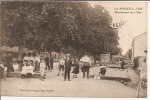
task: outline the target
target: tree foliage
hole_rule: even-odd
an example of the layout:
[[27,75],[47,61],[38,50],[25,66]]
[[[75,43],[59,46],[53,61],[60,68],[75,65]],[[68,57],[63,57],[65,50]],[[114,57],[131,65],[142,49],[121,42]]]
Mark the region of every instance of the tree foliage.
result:
[[110,25],[112,22],[112,18],[109,13],[105,8],[100,5],[95,5],[95,7],[91,7],[89,3],[85,2],[33,2],[27,1],[22,2],[8,1],[6,2],[2,2],[2,9],[4,9],[2,13],[2,23],[3,25],[2,30],[2,34],[3,38],[2,43],[3,45],[16,46],[24,45],[25,47],[36,50],[52,52],[53,51],[60,52],[60,51],[72,53],[72,55],[81,56],[85,51],[95,56],[102,53],[106,53],[117,54],[121,52],[121,48],[118,47],[119,43],[118,42],[119,39],[117,30],[110,27]]

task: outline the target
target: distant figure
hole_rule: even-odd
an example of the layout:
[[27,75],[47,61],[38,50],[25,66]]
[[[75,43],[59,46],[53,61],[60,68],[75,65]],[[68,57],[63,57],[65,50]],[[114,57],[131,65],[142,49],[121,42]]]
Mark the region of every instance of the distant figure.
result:
[[121,61],[121,68],[124,72],[124,67],[125,63],[123,58]]
[[2,61],[0,61],[0,78],[2,78],[4,71],[4,66]]
[[44,81],[44,75],[46,64],[44,61],[44,59],[41,55],[40,64],[40,68],[41,80]]
[[106,70],[106,66],[100,66],[100,70],[99,75],[105,76]]
[[29,58],[29,53],[27,54],[25,54],[23,60],[23,64],[24,66],[27,62],[28,64]]
[[146,57],[143,61],[142,66],[140,70],[141,70],[140,75],[140,80],[147,82],[147,70]]
[[40,67],[40,56],[37,54],[35,58],[35,71],[39,71]]
[[[49,70],[50,70],[49,59],[48,54],[46,58],[45,57],[46,67],[46,71],[48,69]],[[47,68],[47,67],[48,67],[49,68]]]
[[31,66],[33,66],[34,71],[35,69],[35,59],[34,55],[30,53],[29,59]]
[[74,68],[72,73],[74,73],[73,78],[77,78],[77,74],[79,74],[79,60],[77,59],[75,59],[74,64]]
[[71,59],[70,58],[70,54],[67,54],[67,58],[65,62],[65,70],[64,81],[66,81],[66,77],[68,76],[68,81],[72,81],[70,79],[70,74],[72,63]]
[[106,62],[106,58],[105,57],[102,61],[102,66],[106,66],[107,60]]
[[85,72],[87,72],[87,79],[89,75],[89,70],[91,65],[91,61],[87,54],[84,54],[86,55],[79,60],[82,62],[82,66],[83,78],[85,78]]
[[52,70],[53,68],[53,63],[54,59],[52,55],[51,57],[50,62],[50,66]]
[[65,61],[62,56],[61,59],[59,61],[59,69],[58,76],[59,76],[61,69],[62,71],[62,75],[63,77],[64,73]]

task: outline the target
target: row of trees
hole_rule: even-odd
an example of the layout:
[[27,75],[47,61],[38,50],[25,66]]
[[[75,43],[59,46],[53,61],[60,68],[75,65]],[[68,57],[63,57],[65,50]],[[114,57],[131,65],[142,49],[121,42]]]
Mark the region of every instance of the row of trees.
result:
[[13,46],[17,46],[21,49],[22,46],[31,49],[39,51],[39,52],[44,51],[52,52],[53,51],[59,52],[61,51],[65,53],[67,52],[77,56],[81,56],[85,52],[89,53],[95,57],[100,54],[108,52],[112,54],[117,54],[121,52],[121,48],[118,47],[119,43],[118,42],[119,39],[117,30],[110,27],[110,25],[112,22],[112,18],[109,13],[105,8],[100,5],[95,5],[95,7],[91,7],[89,3],[85,2],[33,2],[25,1],[19,2],[11,1],[13,2],[1,2],[2,8],[2,45]]

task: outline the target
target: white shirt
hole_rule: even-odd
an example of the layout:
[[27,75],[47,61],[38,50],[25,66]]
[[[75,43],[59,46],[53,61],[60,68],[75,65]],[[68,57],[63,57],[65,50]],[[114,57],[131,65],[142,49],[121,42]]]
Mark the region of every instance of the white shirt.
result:
[[61,65],[65,65],[65,60],[60,60],[59,63]]
[[43,63],[40,63],[40,68],[45,68],[46,66],[45,62],[41,62]]
[[90,58],[86,56],[83,57],[79,60],[82,62],[90,62]]
[[22,59],[25,60],[29,60],[29,58],[30,57],[26,56]]
[[35,57],[35,61],[41,62],[40,61],[40,57]]
[[81,62],[85,62],[90,63],[90,67],[91,65],[91,61],[89,57],[87,56],[85,56],[80,59]]

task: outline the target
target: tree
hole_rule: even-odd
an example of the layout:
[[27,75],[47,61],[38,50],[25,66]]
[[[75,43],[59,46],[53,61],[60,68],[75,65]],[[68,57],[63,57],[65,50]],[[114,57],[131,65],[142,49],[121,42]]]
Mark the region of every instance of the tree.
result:
[[72,55],[79,57],[83,55],[84,52],[87,52],[95,57],[100,54],[108,52],[112,54],[117,54],[121,52],[121,49],[117,46],[119,45],[118,41],[119,39],[117,30],[110,27],[110,25],[112,22],[112,18],[109,13],[105,8],[100,5],[95,5],[95,7],[91,7],[89,3],[85,2],[31,2],[4,2],[3,5],[4,10],[2,18],[4,19],[3,26],[2,31],[3,29],[2,36],[4,37],[8,37],[3,39],[3,44],[11,46],[19,46],[23,45],[29,49],[38,50],[39,52],[44,51],[52,52],[53,51],[59,52],[62,51],[66,53],[72,53]]
[[131,59],[132,55],[132,49],[129,49],[125,55],[126,56]]

